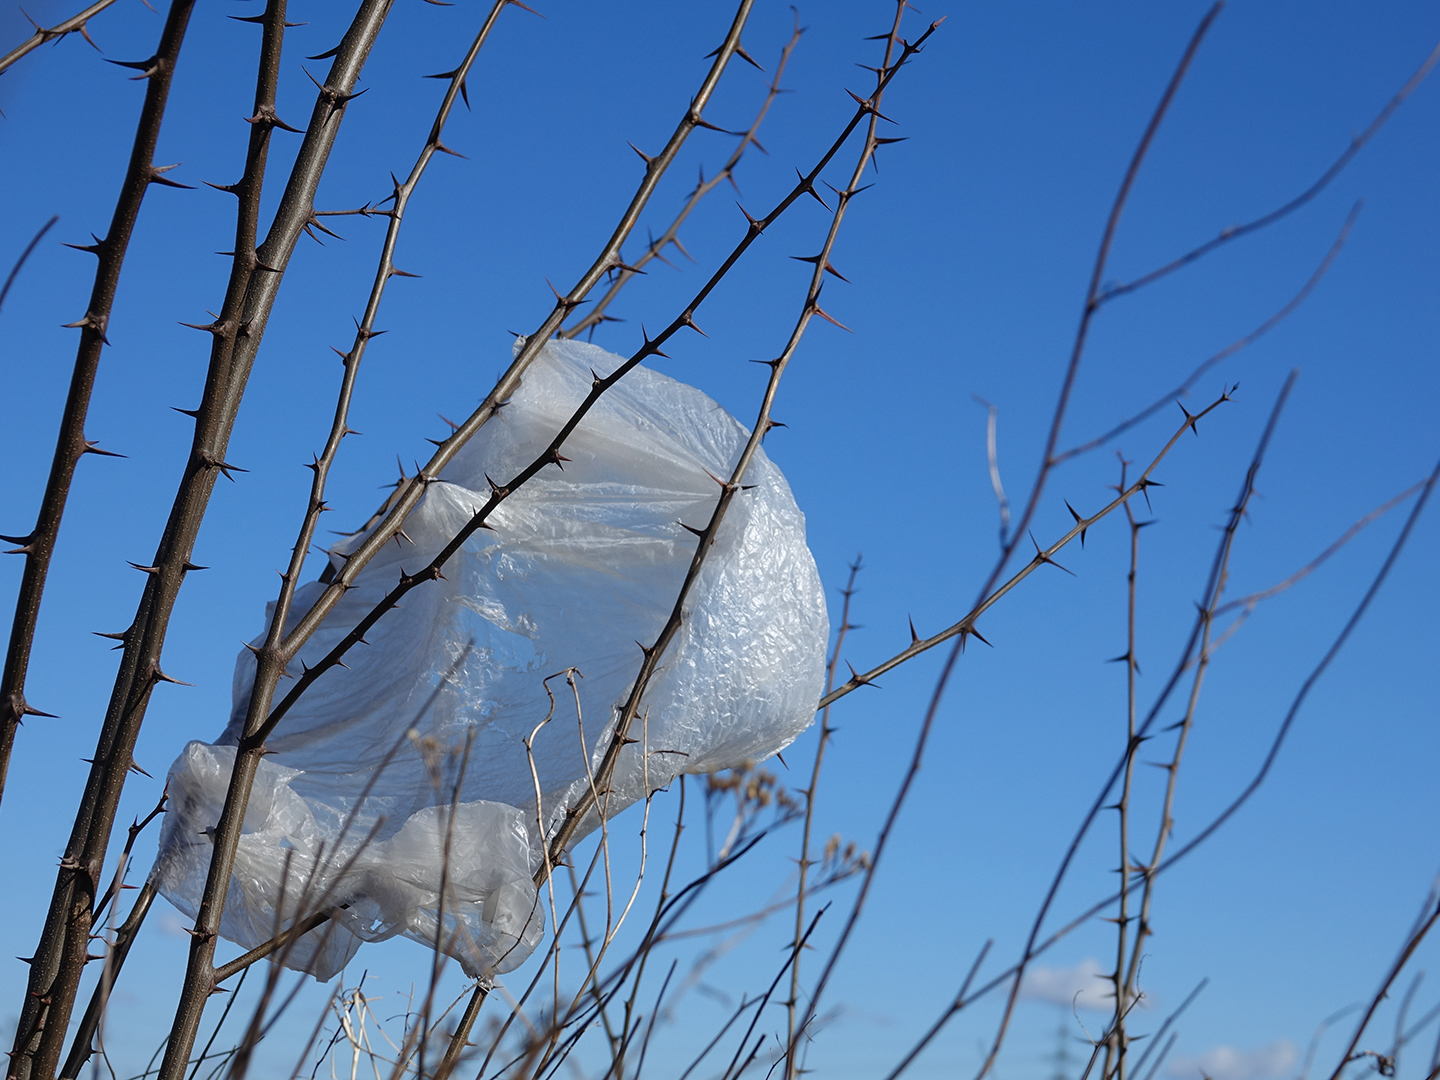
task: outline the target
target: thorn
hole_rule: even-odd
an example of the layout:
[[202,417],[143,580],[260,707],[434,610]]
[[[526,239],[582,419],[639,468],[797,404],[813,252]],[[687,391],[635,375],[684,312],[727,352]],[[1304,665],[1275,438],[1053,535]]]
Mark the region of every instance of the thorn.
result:
[[868,685],[875,686],[877,689],[881,687],[870,678],[865,677],[858,673],[850,662],[846,661],[847,665],[851,672],[851,681],[860,685]]
[[404,271],[401,270],[392,266],[390,270],[390,275],[411,278],[420,278],[420,275]]
[[688,309],[681,315],[681,320],[682,324],[708,338],[709,336],[696,324],[690,311]]
[[140,71],[140,75],[135,77],[136,80],[150,77],[158,71],[158,58],[153,56],[145,61],[129,62],[110,60],[105,61],[118,66]]
[[816,303],[812,303],[811,307],[814,314],[819,316],[829,322],[847,332],[854,333],[851,329],[827,313]]
[[863,110],[879,118],[888,122],[894,123],[895,121],[879,112],[877,108],[870,99],[863,99],[848,88],[844,90]]
[[972,625],[961,632],[967,633],[993,649],[993,645]]
[[127,455],[101,449],[96,442],[85,440],[84,453],[117,458],[126,458]]
[[151,679],[157,681],[186,686],[192,686],[194,685],[177,679],[167,675],[155,664],[152,663],[150,669]]
[[703,538],[705,531],[702,529],[698,529],[690,526],[681,521],[677,521],[677,524],[688,532],[698,537]]
[[157,167],[152,165],[147,172],[147,182],[180,189],[193,190],[195,186],[178,183],[163,176],[164,173],[178,167],[179,163],[171,165]]
[[797,176],[800,180],[800,190],[809,194],[828,211],[832,210],[818,194],[813,187],[813,182],[806,178],[797,167],[795,169]]
[[[1083,519],[1081,515],[1065,499],[1065,505],[1078,525]],[[1088,526],[1081,529],[1080,537],[1083,549],[1085,543],[1086,534],[1088,531]]]
[[1077,576],[1071,571],[1057,563],[1041,549],[1031,532],[1029,535],[1032,542],[1036,549],[1036,558],[1041,562],[1053,565],[1072,576]]
[[920,639],[913,623],[913,617],[906,617],[909,618],[909,627],[911,635],[912,644],[918,643]]
[[627,141],[632,150],[644,160],[647,166],[647,171],[654,159],[651,155],[648,155],[642,151],[632,143]]

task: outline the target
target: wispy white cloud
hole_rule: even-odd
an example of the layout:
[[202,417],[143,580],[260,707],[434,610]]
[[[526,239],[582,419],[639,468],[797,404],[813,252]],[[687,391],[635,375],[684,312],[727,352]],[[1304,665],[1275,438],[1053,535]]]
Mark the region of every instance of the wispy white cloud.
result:
[[1087,958],[1071,968],[1052,968],[1036,965],[1027,970],[1021,991],[1022,998],[1053,1003],[1082,1009],[1113,1010],[1113,988],[1099,961],[1093,958]]
[[1176,1059],[1168,1066],[1167,1073],[1178,1080],[1199,1080],[1203,1077],[1212,1080],[1274,1080],[1290,1073],[1299,1055],[1296,1046],[1287,1039],[1279,1039],[1264,1046],[1248,1050],[1242,1050],[1226,1045],[1216,1046],[1197,1056]]

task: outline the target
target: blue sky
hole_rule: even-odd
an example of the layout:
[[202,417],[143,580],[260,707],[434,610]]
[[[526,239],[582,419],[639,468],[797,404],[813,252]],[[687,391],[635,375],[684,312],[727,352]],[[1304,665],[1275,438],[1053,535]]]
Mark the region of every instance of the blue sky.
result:
[[[865,553],[848,656],[862,669],[906,644],[908,615],[928,634],[962,614],[997,554],[979,394],[999,407],[1000,466],[1013,499],[1032,479],[1104,220],[1130,154],[1204,6],[1187,3],[926,5],[913,24],[948,19],[886,99],[905,141],[882,151],[877,187],[856,200],[839,239],[824,307],[855,332],[815,324],[782,386],[767,447],[794,487],[834,608],[848,560]],[[1167,393],[1198,363],[1264,322],[1305,284],[1359,198],[1365,205],[1342,253],[1304,305],[1262,340],[1200,380],[1196,405],[1238,380],[1237,397],[1183,441],[1159,472],[1140,573],[1142,695],[1153,692],[1185,634],[1217,534],[1278,389],[1292,367],[1301,371],[1237,546],[1230,589],[1238,596],[1286,578],[1368,512],[1428,473],[1438,453],[1440,86],[1427,82],[1325,193],[1291,217],[1100,313],[1077,387],[1064,441],[1080,441]],[[1280,1040],[1302,1051],[1320,1019],[1372,992],[1440,866],[1436,786],[1437,528],[1432,508],[1359,631],[1311,698],[1268,784],[1223,832],[1162,883],[1145,971],[1152,1025],[1206,976],[1211,984],[1186,1014],[1172,1061],[1230,1080],[1294,1073]],[[444,140],[467,157],[436,160],[413,201],[396,263],[423,278],[392,282],[360,383],[349,440],[332,483],[338,528],[366,518],[400,459],[422,458],[444,415],[469,412],[509,359],[510,332],[528,332],[598,251],[641,173],[628,141],[653,152],[673,127],[731,17],[727,5],[556,2],[504,14]],[[1065,556],[981,622],[995,649],[971,648],[951,685],[920,777],[829,1002],[842,1007],[811,1063],[837,1076],[881,1076],[946,1002],[981,944],[993,936],[992,970],[1012,961],[1063,846],[1123,741],[1123,653],[1126,533],[1111,519]],[[31,721],[21,732],[0,826],[5,875],[0,955],[29,954],[110,684],[111,653],[87,632],[125,626],[158,535],[191,430],[174,411],[198,399],[209,343],[187,328],[222,297],[233,222],[230,198],[205,188],[150,191],[125,270],[87,434],[128,458],[84,461],[66,517],[30,681],[32,702],[63,719]],[[1120,227],[1108,276],[1125,281],[1307,188],[1440,40],[1440,16],[1430,4],[1235,3],[1215,23],[1147,159]],[[136,757],[157,778],[187,738],[211,738],[223,727],[237,642],[254,634],[294,533],[340,369],[328,347],[347,347],[372,274],[384,222],[346,218],[323,247],[303,239],[268,331],[229,457],[251,472],[217,489],[196,558],[214,569],[187,582],[166,651],[166,670],[196,685],[157,693]],[[93,263],[58,242],[83,242],[108,221],[143,89],[74,37],[31,55],[0,79],[0,266],[54,213],[62,216],[0,311],[0,398],[5,404],[3,532],[24,532],[37,505],[65,387]],[[1179,786],[1178,841],[1223,806],[1253,773],[1295,691],[1343,624],[1395,537],[1409,504],[1373,525],[1302,585],[1267,603],[1216,658]],[[336,209],[380,199],[417,154],[442,87],[419,76],[453,68],[482,14],[471,0],[444,8],[400,0],[365,73],[318,201]],[[748,423],[765,374],[746,360],[775,355],[803,299],[807,268],[827,221],[813,202],[783,218],[697,318],[710,338],[685,337],[661,370],[699,386]],[[805,33],[770,119],[736,175],[747,210],[767,209],[847,119],[890,5],[837,0],[800,8]],[[183,184],[234,181],[242,161],[257,31],[225,18],[259,5],[213,0],[196,11],[157,156]],[[900,776],[939,665],[927,656],[836,707],[839,732],[820,791],[817,829],[870,845]],[[699,266],[661,267],[628,287],[598,343],[625,353],[674,314],[744,229],[731,192],[716,191],[681,234]],[[293,2],[279,115],[303,124],[325,63],[301,61],[338,41],[344,5]],[[185,948],[158,911],[115,1033],[131,1059],[162,1032],[171,1007],[139,1002]],[[1103,501],[1117,469],[1109,447],[1061,469],[1034,524],[1042,542]],[[782,888],[798,838],[793,828],[768,839],[736,883],[703,904],[718,921]],[[1025,1001],[997,1076],[1048,1077],[1062,1007]],[[736,945],[706,979],[735,998],[769,976],[787,934],[779,918]],[[148,56],[162,20],[135,0],[123,0],[91,26],[108,59]],[[914,1069],[934,1076],[974,1067],[995,1015],[985,1004],[957,1020]],[[732,140],[699,132],[654,200],[647,223],[663,229],[701,167],[716,168]],[[1056,907],[1069,914],[1110,888],[1114,822],[1104,822]],[[765,76],[739,65],[726,75],[711,118],[743,127],[764,93]],[[714,997],[691,996],[655,1053],[664,1067],[723,1015]],[[388,994],[421,977],[423,953],[402,941],[361,954]],[[757,3],[745,46],[769,68],[790,30],[788,6]],[[1045,958],[1053,979],[1111,953],[1111,929],[1097,923]],[[1172,407],[1114,444],[1136,461],[1153,455],[1180,416]],[[121,818],[153,806],[160,782],[136,777]],[[782,781],[802,788],[814,734],[798,743]],[[278,134],[271,177],[280,177],[299,138]],[[23,969],[0,965],[0,993],[18,1001]],[[0,563],[0,597],[12,597],[20,565]],[[42,23],[69,12],[53,1],[27,8]],[[7,5],[1,45],[26,32]],[[1323,1045],[1316,1069],[1333,1067],[1339,1032]],[[1372,1041],[1388,1044],[1394,1013],[1384,1013]],[[1401,1065],[1422,1078],[1429,1048]]]

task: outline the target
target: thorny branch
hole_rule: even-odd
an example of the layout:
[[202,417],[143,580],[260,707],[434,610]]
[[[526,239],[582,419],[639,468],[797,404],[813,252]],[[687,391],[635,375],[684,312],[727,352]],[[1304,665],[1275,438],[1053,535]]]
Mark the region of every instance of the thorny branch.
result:
[[[1173,867],[1202,845],[1245,805],[1267,778],[1308,695],[1342,649],[1377,595],[1407,544],[1409,538],[1440,478],[1440,461],[1436,462],[1415,505],[1362,598],[1328,650],[1306,678],[1292,700],[1264,758],[1252,779],[1227,806],[1192,837],[1157,865],[1143,868],[1144,877],[1154,879]],[[1117,903],[1118,891],[1087,907],[1040,942],[1029,947],[1019,961],[994,976],[971,995],[967,1005],[1018,980],[1029,962],[1043,954],[1068,935]],[[1182,659],[1162,697],[1161,704],[1189,664],[1201,621],[1197,619],[1196,633],[1183,651]],[[1086,819],[1093,819],[1123,765],[1123,758]],[[1158,703],[1140,730],[1144,732],[1158,713]],[[1211,589],[1219,570],[1219,558],[1212,572]]]
[[691,101],[665,148],[653,157],[645,155],[646,173],[616,228],[597,259],[566,295],[557,295],[553,309],[535,332],[529,335],[514,360],[479,407],[442,442],[427,463],[399,486],[367,538],[349,557],[344,567],[332,578],[326,590],[286,635],[282,647],[287,664],[317,629],[366,564],[399,532],[406,516],[417,505],[427,486],[519,387],[522,376],[546,342],[608,272],[624,266],[619,252],[660,180],[690,134],[698,127],[713,127],[702,114],[730,60],[740,47],[740,36],[755,0],[741,0],[729,31],[699,91]]
[[[86,439],[85,422],[123,264],[145,194],[153,182],[176,187],[153,162],[173,76],[195,0],[173,0],[153,57],[133,65],[147,84],[131,154],[106,237],[83,249],[97,256],[98,265],[85,315],[73,324],[81,334],[51,468],[35,525],[24,537],[6,537],[26,556],[0,688],[0,797],[3,789],[17,727],[26,715],[47,715],[26,702],[25,684],[43,592],[75,471],[85,454],[114,455]],[[87,911],[103,870],[103,861],[82,863],[73,837],[60,871],[56,897],[47,920],[46,935],[32,960],[28,987],[7,1075],[27,1076],[33,1052],[41,1051],[40,1072],[49,1073],[57,1066],[74,991],[87,951],[88,919],[77,943],[80,956],[71,960],[67,975],[56,988],[61,962],[58,948],[69,903],[69,888],[83,865],[86,871],[82,902]],[[46,1039],[37,1040],[46,1008],[39,998],[59,999],[56,1013],[65,1019],[51,1024]],[[132,763],[127,753],[121,773]]]
[[[884,666],[884,671],[949,637],[960,638],[948,655],[921,726],[912,758],[877,839],[872,858],[844,927],[828,958],[800,1028],[802,1032],[816,1010],[820,996],[861,914],[891,831],[919,769],[940,702],[967,636],[975,634],[973,623],[990,607],[1041,566],[1054,563],[1053,556],[1097,522],[1152,485],[1151,475],[1183,435],[1196,422],[1231,399],[1227,392],[1194,416],[1187,413],[1185,420],[1153,459],[1148,467],[1110,503],[1089,518],[1079,517],[1073,528],[1047,548],[1039,549],[1029,563],[957,623],[934,638],[915,642],[907,652]],[[878,669],[857,677],[856,686],[871,682],[880,673]],[[847,684],[826,697],[833,700],[846,690]],[[1018,964],[1011,973],[1021,970]]]
[[50,41],[57,41],[72,33],[79,33],[98,51],[98,47],[88,34],[86,23],[90,18],[114,4],[117,0],[98,0],[79,13],[48,28],[43,28],[31,21],[35,29],[31,37],[0,58],[0,72],[4,71],[33,50]]
[[[1148,867],[1142,867],[1145,883],[1135,940],[1131,950],[1131,965],[1125,980],[1128,998],[1134,1001],[1144,941],[1148,933],[1150,905],[1153,894],[1153,868],[1160,863],[1172,823],[1171,812],[1180,762],[1208,662],[1207,648],[1213,614],[1225,586],[1234,538],[1254,490],[1254,484],[1270,441],[1298,373],[1292,372],[1278,397],[1246,474],[1236,503],[1230,511],[1197,620],[1199,654],[1203,664],[1198,667],[1175,756],[1169,767],[1169,782],[1154,856]],[[1023,954],[1028,955],[1035,945],[1051,906],[1079,848],[1121,770],[1117,767],[1110,775],[1100,797],[1092,805],[1053,878],[1031,928]],[[980,1080],[993,1065],[1003,1043],[1018,997],[1026,961],[1022,959],[1019,974],[1012,987],[990,1051],[976,1079]],[[1152,709],[1144,724],[1127,741],[1121,764],[1128,775],[1130,760],[1158,714],[1158,705]],[[1198,638],[1193,632],[1176,675],[1183,670]],[[1180,430],[1195,427],[1189,412]],[[1177,680],[1172,679],[1165,696]]]
[[780,83],[792,53],[805,29],[798,24],[798,14],[791,37],[783,47],[765,98],[749,128],[740,135],[740,142],[721,168],[710,178],[701,177],[679,212],[659,238],[650,239],[644,254],[629,267],[616,269],[614,279],[606,291],[583,318],[559,332],[558,337],[572,339],[587,331],[592,334],[595,328],[607,321],[617,321],[605,313],[624,286],[654,260],[668,262],[664,253],[666,248],[673,245],[685,258],[691,257],[678,238],[679,230],[695,208],[713,189],[727,181],[735,186],[734,171],[747,149],[752,145],[765,152],[756,135],[775,99],[783,92]]
[[85,437],[85,423],[121,272],[143,200],[151,184],[181,187],[162,175],[168,169],[155,167],[154,156],[176,66],[194,0],[178,0],[171,6],[155,55],[146,61],[125,65],[139,70],[147,85],[129,161],[106,237],[79,249],[96,255],[98,263],[85,315],[69,326],[80,330],[80,339],[50,472],[34,527],[23,536],[0,536],[17,547],[10,553],[24,555],[25,561],[0,688],[0,799],[2,795],[16,731],[26,715],[50,716],[26,702],[25,683],[48,572],[76,468],[86,454],[116,457]]
[[1176,399],[1185,398],[1200,378],[1220,363],[1253,344],[1293,313],[1318,285],[1340,253],[1358,217],[1363,203],[1357,200],[1336,239],[1312,275],[1290,301],[1257,328],[1203,361],[1173,390],[1137,413],[1122,421],[1101,435],[1056,454],[1054,464],[1059,465],[1102,446],[1171,405]]
[[[802,831],[795,904],[795,925],[794,940],[798,941],[804,930],[804,906],[808,874],[811,864],[809,857],[817,789],[826,749],[833,731],[830,725],[830,710],[828,706],[820,710],[820,730],[809,783],[805,791],[805,812]],[[855,580],[863,564],[859,555],[851,566],[847,583],[841,594],[843,598],[840,622],[834,646],[826,671],[826,692],[833,688],[836,671],[842,656],[845,637],[853,627],[850,621],[851,602],[855,591]],[[787,1046],[795,1043],[797,1011],[800,991],[800,958],[797,954],[791,968],[789,995],[786,1002],[787,1016]],[[786,1058],[785,1080],[795,1080],[799,1068],[792,1055]]]

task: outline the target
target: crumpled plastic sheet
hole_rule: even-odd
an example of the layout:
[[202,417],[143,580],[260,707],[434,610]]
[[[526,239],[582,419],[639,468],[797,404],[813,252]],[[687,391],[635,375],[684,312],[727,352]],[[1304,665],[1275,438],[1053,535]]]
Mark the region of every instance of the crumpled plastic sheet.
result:
[[[303,912],[326,909],[333,919],[299,938],[281,961],[324,980],[341,970],[362,943],[402,935],[434,946],[444,919],[441,947],[472,977],[485,978],[518,967],[544,938],[544,915],[532,880],[549,836],[591,785],[641,663],[637,642],[651,643],[667,621],[698,542],[681,524],[704,527],[749,435],[744,427],[699,390],[641,366],[629,373],[596,404],[565,445],[563,469],[550,466],[508,498],[444,567],[445,578],[413,589],[346,657],[350,666],[325,672],[279,723],[254,783],[222,922],[221,935],[248,948],[270,939]],[[828,622],[822,586],[805,538],[805,522],[781,473],[762,451],[754,457],[684,608],[681,628],[649,684],[604,800],[607,818],[668,784],[676,775],[739,767],[780,752],[811,723],[822,688]],[[488,476],[504,483],[540,454],[591,388],[592,374],[613,372],[622,359],[590,344],[551,341],[526,373],[521,389],[454,459],[405,521],[406,534],[370,562],[291,666],[315,665],[406,572],[425,565],[490,496]],[[256,665],[247,649],[237,658],[231,721],[216,744],[190,742],[169,771],[170,802],[152,880],[181,911],[195,915],[209,867],[212,828],[219,819]],[[292,621],[309,608],[325,586],[317,582],[298,589]],[[335,566],[365,539],[363,531],[331,549]],[[573,666],[580,707],[563,679],[542,680]],[[576,839],[601,824],[593,810],[583,818]]]

